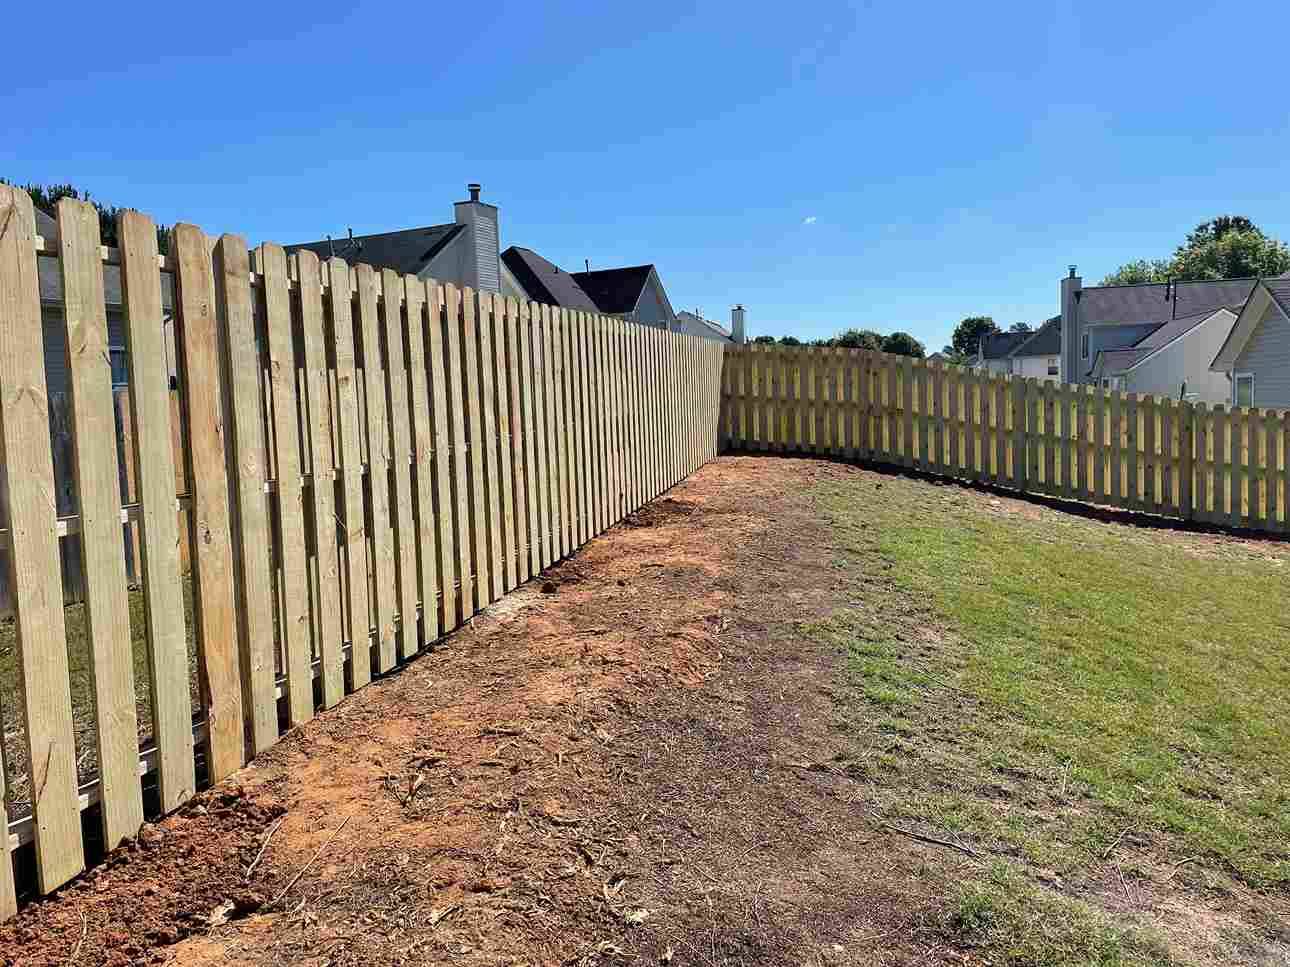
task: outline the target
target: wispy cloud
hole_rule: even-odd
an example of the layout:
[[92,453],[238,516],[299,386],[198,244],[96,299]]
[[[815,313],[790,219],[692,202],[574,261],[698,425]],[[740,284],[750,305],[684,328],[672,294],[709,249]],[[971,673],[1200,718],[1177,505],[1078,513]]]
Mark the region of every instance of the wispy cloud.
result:
[[817,216],[813,215],[809,215],[804,218],[802,224],[805,225],[811,225],[817,222]]

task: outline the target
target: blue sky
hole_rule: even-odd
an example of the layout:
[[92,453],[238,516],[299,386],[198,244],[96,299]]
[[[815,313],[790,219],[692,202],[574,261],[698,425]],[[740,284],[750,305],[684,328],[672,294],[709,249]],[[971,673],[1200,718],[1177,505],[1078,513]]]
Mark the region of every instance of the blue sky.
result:
[[676,309],[697,307],[723,321],[736,300],[748,305],[750,331],[818,337],[850,326],[907,330],[937,349],[963,315],[988,313],[1001,323],[1040,320],[1057,312],[1058,279],[1073,262],[1089,284],[1130,258],[1167,255],[1189,227],[1219,212],[1245,213],[1276,237],[1290,238],[1290,112],[1286,105],[1290,5],[1154,3],[804,3],[470,4],[251,6],[84,4],[60,5],[56,29],[30,31],[35,43],[6,45],[6,77],[0,91],[0,175],[14,181],[72,181],[106,201],[140,208],[158,219],[285,242],[451,221],[451,205],[475,179],[501,211],[503,241],[532,247],[567,268],[655,262]]

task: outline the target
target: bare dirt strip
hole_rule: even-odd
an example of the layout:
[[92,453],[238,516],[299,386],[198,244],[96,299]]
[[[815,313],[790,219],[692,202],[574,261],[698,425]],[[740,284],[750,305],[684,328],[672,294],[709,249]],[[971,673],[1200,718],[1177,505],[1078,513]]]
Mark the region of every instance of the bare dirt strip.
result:
[[[721,458],[445,640],[439,647],[294,732],[232,779],[143,833],[105,865],[0,928],[0,964],[13,965],[164,963],[181,965],[606,964],[981,964],[993,961],[946,929],[956,882],[980,864],[957,850],[896,834],[873,816],[862,774],[848,774],[856,750],[838,715],[839,656],[801,631],[802,623],[828,616],[857,580],[837,565],[833,536],[811,493],[818,482],[874,473],[812,460]],[[913,606],[885,617],[917,636],[930,615]]]

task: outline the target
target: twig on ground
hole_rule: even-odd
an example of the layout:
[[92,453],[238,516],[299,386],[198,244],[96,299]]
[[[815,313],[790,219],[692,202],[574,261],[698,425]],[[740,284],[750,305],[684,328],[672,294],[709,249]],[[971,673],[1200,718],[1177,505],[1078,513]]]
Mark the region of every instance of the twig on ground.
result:
[[259,863],[270,841],[277,831],[285,821],[285,816],[277,821],[269,830],[264,839],[257,853],[247,868],[244,873],[244,880],[249,880],[251,874]]
[[1183,866],[1195,861],[1200,858],[1197,855],[1185,858],[1176,864],[1175,864],[1170,873],[1166,876],[1162,882],[1166,883],[1170,882]]
[[82,922],[82,931],[80,937],[67,962],[69,966],[75,963],[78,957],[87,936],[88,928],[88,922],[85,913],[82,911],[80,915]]
[[1124,829],[1121,832],[1103,854],[1103,860],[1109,859],[1111,854],[1125,837],[1135,827],[1129,826]]
[[344,828],[353,816],[347,816],[344,820],[332,833],[313,855],[310,859],[292,878],[282,890],[264,909],[270,909],[278,904]]
[[977,858],[981,855],[976,851],[959,843],[928,836],[912,831],[901,828],[889,823],[883,823],[882,827],[912,839],[925,843],[953,849],[961,852],[971,857]]

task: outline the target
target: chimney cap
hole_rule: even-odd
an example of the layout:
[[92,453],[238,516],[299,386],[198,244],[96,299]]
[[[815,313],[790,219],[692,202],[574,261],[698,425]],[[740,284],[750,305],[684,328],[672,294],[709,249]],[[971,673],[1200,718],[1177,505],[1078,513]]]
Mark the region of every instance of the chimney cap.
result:
[[477,202],[480,200],[480,194],[482,187],[479,183],[472,183],[467,183],[467,189],[470,195],[470,201]]
[[1074,279],[1077,273],[1077,267],[1074,263],[1068,266],[1069,272],[1069,278]]

